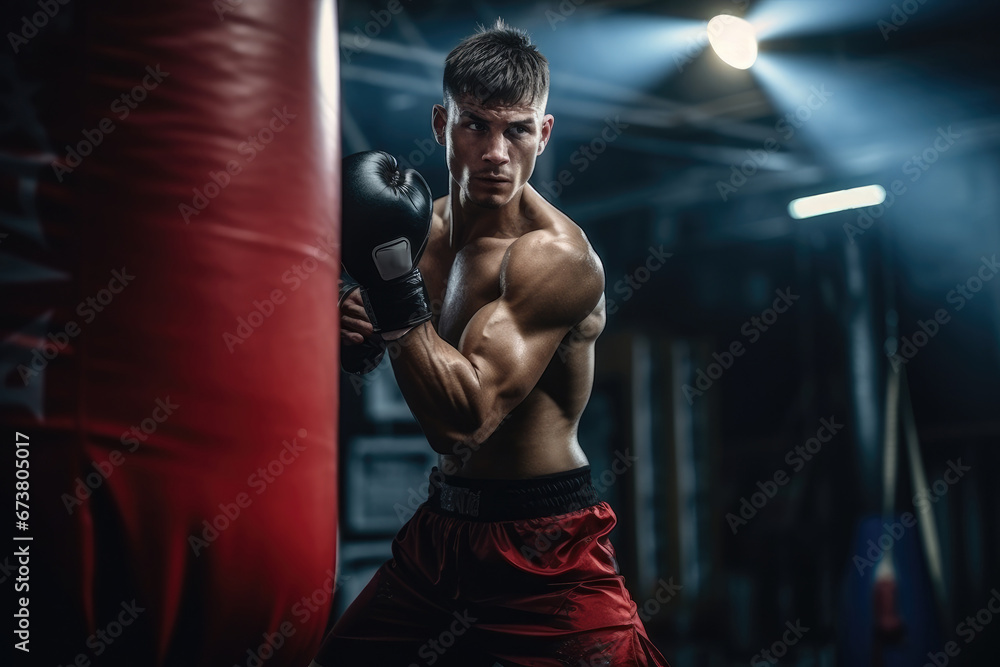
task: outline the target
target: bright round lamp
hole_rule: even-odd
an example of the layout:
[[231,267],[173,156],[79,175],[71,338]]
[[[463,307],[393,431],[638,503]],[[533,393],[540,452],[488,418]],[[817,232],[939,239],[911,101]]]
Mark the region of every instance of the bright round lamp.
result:
[[751,24],[741,18],[729,15],[719,15],[709,21],[707,30],[709,42],[716,53],[724,62],[737,69],[747,69],[754,64],[758,53],[758,48],[755,30]]

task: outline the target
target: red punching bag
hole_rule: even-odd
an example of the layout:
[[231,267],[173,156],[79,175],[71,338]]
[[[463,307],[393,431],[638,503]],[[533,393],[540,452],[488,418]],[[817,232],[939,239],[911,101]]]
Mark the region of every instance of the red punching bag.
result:
[[339,271],[339,164],[334,9],[332,0],[175,0],[171,2],[53,2],[14,3],[6,10],[15,36],[3,73],[17,103],[1,128],[0,279],[4,306],[0,334],[0,411],[10,445],[9,466],[24,458],[29,510],[12,548],[30,553],[30,591],[13,594],[14,623],[24,625],[18,665],[307,665],[323,638],[332,594],[336,536],[337,278]]

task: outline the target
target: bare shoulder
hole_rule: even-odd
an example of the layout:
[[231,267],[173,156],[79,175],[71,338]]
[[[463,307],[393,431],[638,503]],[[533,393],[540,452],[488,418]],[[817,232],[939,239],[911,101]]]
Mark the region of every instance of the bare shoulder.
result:
[[542,312],[570,326],[577,324],[592,313],[602,299],[604,288],[604,272],[601,262],[582,229],[559,210],[542,200],[544,205],[534,204],[536,229],[525,234],[512,243],[506,253],[501,270],[501,288],[505,298],[518,301],[530,311]]
[[442,241],[447,239],[447,226],[445,216],[447,209],[449,197],[447,195],[434,200],[432,208],[432,219],[431,226],[428,237],[428,246],[436,245]]
[[431,224],[424,251],[418,267],[425,276],[425,280],[446,280],[446,273],[442,273],[447,263],[447,258],[449,242],[448,235],[448,224],[446,218],[448,196],[436,199],[433,203]]

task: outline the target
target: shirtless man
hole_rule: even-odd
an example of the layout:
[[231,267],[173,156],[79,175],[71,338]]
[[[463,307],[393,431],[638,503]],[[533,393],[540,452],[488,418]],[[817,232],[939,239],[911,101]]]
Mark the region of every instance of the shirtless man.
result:
[[[466,39],[447,57],[444,81],[445,103],[433,107],[432,124],[437,142],[446,148],[450,175],[449,194],[433,202],[425,249],[415,270],[406,265],[420,241],[421,210],[431,207],[425,183],[414,171],[398,172],[392,157],[374,152],[345,159],[344,264],[349,268],[383,258],[378,271],[360,265],[362,289],[353,291],[341,303],[342,344],[346,350],[380,337],[394,346],[392,364],[400,390],[440,461],[431,478],[431,496],[393,540],[393,555],[330,633],[315,664],[386,667],[420,665],[503,666],[612,665],[616,667],[667,665],[647,637],[621,577],[607,535],[617,521],[611,508],[597,498],[576,432],[593,384],[595,341],[605,326],[604,268],[580,228],[526,183],[551,134],[554,118],[546,112],[548,63],[522,32],[499,23]],[[390,241],[371,237],[371,229],[388,227]],[[428,303],[442,305],[433,316]]]

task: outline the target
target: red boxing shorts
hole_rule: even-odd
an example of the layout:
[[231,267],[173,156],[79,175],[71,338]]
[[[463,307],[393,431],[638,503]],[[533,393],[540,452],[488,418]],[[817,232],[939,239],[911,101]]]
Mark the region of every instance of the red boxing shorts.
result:
[[667,663],[650,641],[618,569],[609,535],[617,520],[609,504],[599,501],[587,467],[528,480],[484,480],[447,476],[434,469],[429,498],[400,530],[392,543],[392,559],[383,565],[327,637],[314,663],[323,667],[563,667],[667,667]]

